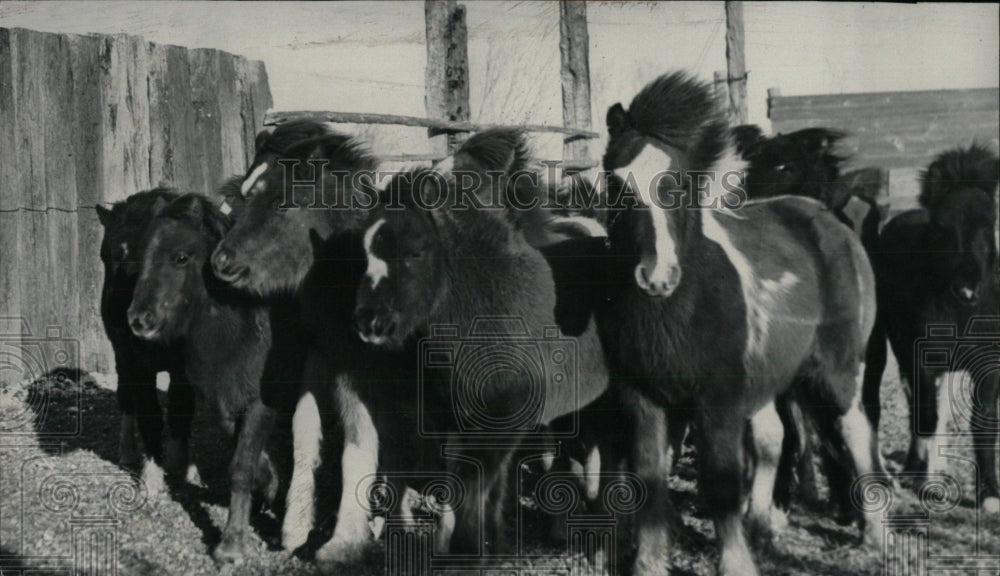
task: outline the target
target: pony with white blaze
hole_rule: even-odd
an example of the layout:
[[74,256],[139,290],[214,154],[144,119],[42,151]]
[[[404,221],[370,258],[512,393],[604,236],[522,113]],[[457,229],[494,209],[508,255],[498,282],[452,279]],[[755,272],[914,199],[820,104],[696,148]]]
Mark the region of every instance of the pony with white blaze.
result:
[[[666,430],[675,408],[690,414],[700,430],[698,458],[701,469],[699,487],[712,514],[720,549],[720,574],[757,574],[742,528],[745,427],[751,424],[755,462],[748,513],[751,526],[765,538],[773,532],[772,492],[784,431],[774,403],[777,396],[791,393],[809,410],[820,432],[852,469],[859,492],[892,486],[880,463],[870,424],[861,408],[861,363],[874,319],[874,276],[859,240],[820,203],[807,198],[781,197],[740,207],[743,162],[735,150],[727,123],[713,100],[711,87],[682,73],[671,73],[652,81],[634,98],[628,110],[618,103],[608,111],[609,143],[604,157],[609,211],[607,248],[585,261],[602,292],[586,299],[595,315],[612,378],[634,391],[630,416],[631,464],[646,486],[647,502],[638,514],[637,553],[633,566],[635,574],[665,574],[667,538],[667,480],[671,462],[666,434],[649,434],[649,430]],[[866,542],[877,547],[882,539],[881,516],[867,509],[862,517]],[[589,238],[579,242],[595,247]]]

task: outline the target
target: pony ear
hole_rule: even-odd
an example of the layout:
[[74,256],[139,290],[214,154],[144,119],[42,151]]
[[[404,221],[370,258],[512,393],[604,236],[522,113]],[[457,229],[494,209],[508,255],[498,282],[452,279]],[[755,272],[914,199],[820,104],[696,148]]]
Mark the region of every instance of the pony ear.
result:
[[426,172],[424,177],[420,179],[417,192],[419,198],[423,206],[435,206],[439,204],[441,199],[441,195],[445,193],[444,183],[442,174],[435,172]]
[[325,241],[315,229],[311,228],[309,230],[309,238],[312,251],[314,257],[318,258],[321,253]]
[[153,204],[151,208],[151,213],[153,216],[157,215],[167,206],[168,202],[165,198],[161,197],[157,197]]
[[112,210],[99,204],[95,206],[95,207],[99,220],[102,226],[106,228],[110,226],[112,217]]
[[620,102],[610,107],[607,113],[606,122],[609,133],[616,133],[621,132],[627,129],[629,125],[627,114]]
[[269,141],[271,137],[272,133],[270,130],[262,130],[256,135],[254,144],[255,154],[258,154],[262,152]]

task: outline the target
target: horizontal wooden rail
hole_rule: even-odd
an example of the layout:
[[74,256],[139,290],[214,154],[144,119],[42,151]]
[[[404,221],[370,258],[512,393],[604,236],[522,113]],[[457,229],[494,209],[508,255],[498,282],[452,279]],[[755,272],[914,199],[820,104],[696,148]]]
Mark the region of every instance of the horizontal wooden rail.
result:
[[556,126],[536,125],[514,125],[480,124],[398,115],[320,111],[268,111],[265,115],[264,126],[273,126],[296,120],[310,120],[337,123],[364,124],[379,124],[424,127],[444,133],[457,132],[474,132],[494,128],[512,128],[532,132],[543,132],[563,134],[567,136],[566,140],[585,139],[597,139],[600,135],[596,132]]

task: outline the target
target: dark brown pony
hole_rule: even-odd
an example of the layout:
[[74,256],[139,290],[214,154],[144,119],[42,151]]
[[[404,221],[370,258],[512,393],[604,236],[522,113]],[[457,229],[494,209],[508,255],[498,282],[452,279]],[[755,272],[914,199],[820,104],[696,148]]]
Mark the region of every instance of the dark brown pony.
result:
[[[96,209],[104,231],[100,254],[105,271],[101,302],[101,315],[105,330],[114,350],[118,385],[116,393],[122,414],[120,449],[120,463],[127,468],[135,468],[142,463],[134,440],[137,428],[147,456],[164,467],[171,478],[183,474],[188,463],[188,440],[195,399],[193,390],[187,382],[181,354],[177,347],[141,340],[130,329],[127,314],[138,277],[148,228],[161,209],[178,196],[172,189],[160,188],[137,193],[109,208],[98,205]],[[168,440],[164,456],[162,438],[163,414],[156,395],[156,373],[166,371],[171,377],[167,409]],[[243,177],[239,176],[224,183],[217,194],[226,204],[225,210],[235,217],[243,205],[239,190]]]
[[134,334],[143,340],[177,345],[189,384],[217,413],[225,433],[238,439],[230,470],[231,499],[228,518],[220,543],[212,555],[220,561],[233,561],[245,554],[245,537],[251,509],[251,490],[257,490],[270,502],[274,500],[278,485],[277,474],[263,450],[273,421],[273,412],[259,401],[259,387],[272,338],[267,309],[258,302],[251,302],[223,286],[211,274],[208,259],[216,245],[230,227],[230,220],[207,197],[191,194],[177,198],[163,208],[150,224],[138,280],[128,314],[129,323]]
[[[454,415],[448,447],[456,451],[453,463],[470,497],[458,510],[452,552],[494,554],[504,549],[504,508],[511,457],[521,438],[544,433],[542,427],[591,403],[607,389],[607,378],[596,332],[593,325],[577,338],[566,338],[556,327],[556,289],[547,259],[530,245],[503,210],[457,210],[453,186],[440,187],[436,172],[418,171],[396,177],[388,188],[390,195],[418,199],[398,210],[386,208],[376,213],[363,238],[368,267],[358,293],[355,325],[362,339],[376,346],[398,348],[420,334],[431,334],[421,350],[444,353],[452,346],[456,349],[451,361],[443,361],[444,374],[432,380],[424,377],[424,393],[445,399]],[[489,441],[489,451],[477,445]]]
[[[871,345],[882,344],[882,354],[870,358],[871,372],[865,386],[866,404],[875,423],[879,422],[879,391],[885,364],[884,350],[886,334],[899,365],[901,383],[908,388],[911,412],[911,444],[904,469],[918,476],[942,472],[946,466],[937,446],[948,427],[950,413],[957,410],[969,417],[979,472],[977,502],[994,514],[1000,510],[996,448],[1000,426],[997,403],[1000,396],[1000,362],[995,347],[1000,329],[997,268],[996,211],[1000,162],[995,152],[978,145],[946,151],[937,157],[923,173],[919,208],[899,214],[884,227],[873,260],[877,277],[879,318]],[[959,386],[962,371],[971,378],[971,391]]]
[[[632,465],[647,487],[647,504],[638,515],[638,555],[633,566],[638,574],[665,572],[668,455],[665,433],[647,433],[666,429],[664,407],[689,409],[699,426],[700,487],[711,510],[720,547],[720,574],[756,574],[741,526],[741,501],[745,453],[742,439],[747,422],[751,424],[756,462],[749,506],[749,521],[766,532],[770,528],[773,481],[784,435],[773,401],[799,380],[809,383],[795,388],[825,438],[835,442],[844,462],[850,463],[861,491],[875,482],[892,487],[882,471],[870,425],[861,408],[860,365],[874,318],[874,278],[859,240],[819,203],[807,198],[784,197],[748,204],[737,211],[724,209],[738,199],[745,163],[735,153],[724,118],[715,107],[709,86],[676,72],[652,81],[633,100],[628,112],[619,103],[608,111],[609,142],[603,167],[619,175],[608,182],[608,200],[611,210],[608,252],[597,262],[607,288],[595,302],[596,318],[612,376],[639,392],[630,424],[634,432]],[[882,539],[881,516],[866,509],[864,521],[865,541],[877,547]],[[693,183],[696,171],[709,171],[698,187]]]

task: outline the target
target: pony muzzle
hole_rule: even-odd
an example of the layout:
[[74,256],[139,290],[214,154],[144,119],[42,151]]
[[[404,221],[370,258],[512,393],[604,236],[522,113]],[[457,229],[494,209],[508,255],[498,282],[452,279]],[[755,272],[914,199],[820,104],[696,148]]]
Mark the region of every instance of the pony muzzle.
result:
[[637,285],[650,296],[657,297],[667,297],[671,295],[680,283],[682,274],[680,264],[675,262],[670,263],[661,261],[654,256],[644,256],[635,267],[635,277]]
[[357,333],[363,342],[375,345],[382,345],[387,343],[395,333],[396,327],[396,323],[393,319],[391,314],[381,314],[370,308],[358,308],[355,312],[353,320],[354,328]]
[[224,282],[232,284],[243,278],[246,274],[248,270],[247,266],[238,264],[230,250],[221,244],[216,247],[211,257],[211,262],[214,275]]
[[147,308],[138,308],[131,306],[127,312],[127,316],[130,329],[137,337],[147,340],[155,339],[160,330],[161,326],[161,322],[152,311]]

